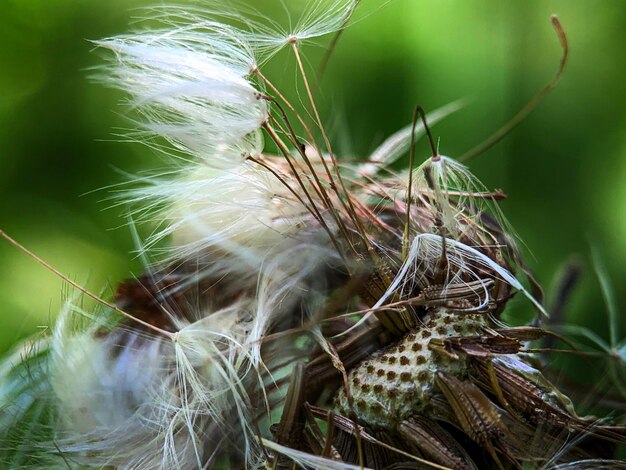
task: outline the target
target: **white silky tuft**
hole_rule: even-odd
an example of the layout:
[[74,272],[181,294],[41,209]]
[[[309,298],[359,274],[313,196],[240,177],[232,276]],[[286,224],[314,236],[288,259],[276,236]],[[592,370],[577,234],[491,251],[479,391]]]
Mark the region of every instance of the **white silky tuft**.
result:
[[96,41],[97,45],[112,50],[116,57],[103,81],[131,94],[131,104],[144,119],[143,126],[150,135],[165,137],[176,149],[202,159],[209,165],[230,167],[240,162],[242,153],[259,151],[259,129],[268,116],[268,107],[260,92],[246,77],[254,66],[255,60],[245,39],[233,28],[216,22],[206,21],[200,24],[172,26],[168,29],[146,32]]
[[[513,232],[496,204],[490,204],[488,199],[480,197],[480,193],[488,193],[487,188],[462,164],[449,157],[439,155],[435,158],[430,158],[417,168],[414,172],[413,188],[414,194],[425,194],[433,207],[433,211],[437,214],[442,226],[438,231],[444,230],[443,235],[458,240],[468,236],[472,238],[471,232],[483,224],[476,218],[487,212],[494,216],[505,234],[509,235],[508,241],[512,243]],[[469,219],[470,223],[462,218]]]
[[217,170],[201,163],[189,166],[171,176],[148,178],[143,186],[126,193],[126,199],[138,209],[132,215],[140,221],[156,222],[157,228],[146,242],[146,248],[153,247],[165,238],[171,236],[171,245],[168,249],[168,256],[177,259],[202,256],[202,253],[231,257],[239,260],[238,264],[243,269],[258,270],[266,257],[277,246],[298,234],[309,215],[302,206],[269,171],[251,162],[245,162],[232,169]]
[[245,384],[255,389],[259,379],[250,360],[248,342],[253,320],[250,313],[255,301],[244,299],[218,311],[202,313],[197,321],[188,321],[174,317],[178,331],[171,338],[154,336],[128,326],[119,326],[110,331],[100,332],[96,325],[82,331],[75,331],[73,315],[69,310],[59,320],[53,336],[49,361],[49,372],[54,408],[58,417],[54,439],[57,449],[73,461],[92,466],[114,466],[121,469],[165,468],[170,469],[202,468],[208,457],[207,453],[216,451],[229,440],[228,444],[238,440],[249,463],[258,461],[259,447],[250,428],[252,408]]
[[266,61],[287,45],[294,43],[301,43],[339,31],[345,27],[353,12],[360,0],[313,0],[308,2],[296,22],[289,17],[289,26],[285,27],[260,15],[259,21],[251,21],[247,18],[239,18],[246,24],[248,31],[245,37],[256,53],[260,61]]
[[[488,272],[493,271],[500,279],[519,291],[532,302],[539,311],[546,315],[545,309],[527,290],[513,274],[476,248],[453,239],[430,233],[417,234],[412,241],[406,258],[394,279],[384,294],[373,307],[380,307],[395,294],[402,296],[418,287],[425,287],[419,284],[439,265],[443,254],[449,269],[446,276],[444,287],[453,284],[465,283],[462,278],[466,276],[477,281],[489,276]],[[481,296],[482,290],[476,292],[476,297],[481,301],[481,307],[485,307],[488,296]]]
[[[200,6],[170,6],[154,7],[148,10],[146,19],[160,21],[171,29],[186,28],[201,28],[206,24],[215,24],[214,20],[221,21],[230,24],[236,35],[246,43],[249,50],[253,52],[255,67],[269,60],[283,48],[293,42],[306,42],[338,31],[346,27],[349,20],[360,0],[314,0],[303,3],[304,7],[296,19],[291,5],[287,6],[283,0],[275,0],[276,9],[281,7],[285,10],[287,25],[268,17],[261,11],[248,5],[234,1],[226,2],[219,0],[203,0]],[[221,26],[225,23],[216,23]]]

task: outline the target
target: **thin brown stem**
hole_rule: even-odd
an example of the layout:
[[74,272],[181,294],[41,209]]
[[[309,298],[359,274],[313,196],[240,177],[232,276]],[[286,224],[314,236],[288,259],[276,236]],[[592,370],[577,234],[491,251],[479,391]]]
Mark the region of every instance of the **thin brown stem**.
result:
[[341,37],[344,30],[351,18],[356,8],[360,4],[360,0],[355,1],[350,10],[347,14],[339,30],[335,34],[322,60],[318,69],[318,76],[320,80],[323,76],[326,70],[326,68],[335,49]]
[[268,164],[262,161],[251,156],[248,156],[247,159],[260,166],[261,166],[271,173],[279,182],[285,186],[288,190],[302,205],[307,211],[313,215],[318,222],[322,223],[322,221],[316,214],[313,208],[310,208],[298,193],[290,186],[286,180],[283,175],[282,175]]
[[[436,161],[440,158],[433,136],[427,122],[426,115],[422,107],[418,105],[415,110],[416,114],[421,118],[424,128],[426,132],[431,149],[432,155],[432,159]],[[414,116],[414,120],[416,120],[416,116]],[[415,128],[415,122],[414,125]],[[413,132],[414,135],[414,129]],[[413,136],[412,139],[413,142]]]
[[135,322],[155,332],[163,335],[174,340],[177,334],[166,331],[136,317],[124,311],[115,305],[103,299],[70,279],[48,263],[5,233],[4,231],[0,230],[0,236],[24,253],[68,284],[75,288],[90,298],[103,305],[111,309],[130,320]]
[[[277,106],[289,130],[289,134],[281,127],[281,131],[287,136],[291,135],[291,142],[301,156],[312,176],[316,184],[311,183],[313,187],[321,198],[324,204],[331,214],[343,234],[345,239],[349,242],[351,247],[356,252],[351,242],[348,230],[345,224],[331,200],[323,184],[313,166],[305,151],[301,146],[296,134],[284,110],[281,105],[274,100],[273,101]],[[270,117],[276,125],[280,125],[271,115]],[[309,176],[305,174],[306,178],[310,180]]]
[[339,255],[343,257],[342,251],[340,248],[339,244],[334,235],[324,220],[315,203],[295,167],[291,161],[289,150],[285,144],[268,122],[265,122],[263,127],[271,138],[276,144],[288,163],[299,185],[303,190],[305,195],[309,202],[316,218],[320,221],[320,223],[329,236]]
[[315,118],[317,124],[319,128],[327,150],[334,167],[337,179],[345,196],[345,201],[335,183],[332,175],[323,157],[322,162],[331,183],[331,186],[338,196],[340,201],[355,224],[356,228],[360,233],[362,240],[371,253],[371,245],[360,220],[355,212],[353,204],[339,170],[339,166],[334,156],[331,145],[321,120],[308,80],[300,55],[298,48],[297,41],[293,40],[292,46],[298,67],[301,73],[303,81]]
[[402,258],[406,260],[408,253],[409,234],[410,220],[410,212],[412,197],[413,174],[415,155],[415,133],[417,122],[419,106],[417,106],[414,111],[412,123],[409,160],[409,175],[407,192],[406,213],[406,217],[403,237],[402,250]]
[[[293,140],[293,144],[307,166],[312,176],[317,184],[318,192],[327,208],[330,212],[343,233],[346,240],[350,241],[350,237],[346,226],[329,196],[326,190],[306,153],[299,144],[299,140],[296,135],[285,111],[280,105],[277,100],[271,97],[265,97],[273,102],[278,108],[282,116],[288,127]],[[329,183],[332,189],[335,187],[334,183],[324,160],[323,153],[317,144],[311,131],[305,122],[294,107],[278,89],[263,74],[258,68],[253,71],[270,88],[295,116],[303,128],[308,138],[315,149],[330,179]],[[282,132],[287,136],[288,132]],[[354,249],[351,241],[350,246]],[[276,120],[271,117],[276,124]]]

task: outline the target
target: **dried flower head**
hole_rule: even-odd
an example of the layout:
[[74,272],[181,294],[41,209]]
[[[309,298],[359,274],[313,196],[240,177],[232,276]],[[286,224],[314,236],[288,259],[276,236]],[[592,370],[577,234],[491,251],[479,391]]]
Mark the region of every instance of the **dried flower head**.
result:
[[[426,115],[417,107],[412,125],[392,136],[362,162],[342,163],[335,154],[320,117],[301,55],[301,42],[343,29],[359,1],[315,0],[291,30],[284,30],[250,11],[172,7],[151,9],[156,28],[96,42],[112,52],[111,63],[102,73],[105,82],[126,91],[141,126],[135,137],[159,148],[156,138],[169,142],[173,168],[138,180],[135,188],[124,193],[135,222],[153,224],[154,230],[140,248],[157,258],[140,277],[120,283],[112,303],[86,292],[102,304],[102,312],[84,311],[75,296],[68,301],[50,337],[26,343],[0,368],[0,430],[3,444],[0,454],[9,467],[153,469],[258,468],[588,468],[597,461],[609,466],[613,443],[624,441],[624,427],[577,415],[571,400],[543,375],[540,360],[533,353],[531,342],[553,334],[537,326],[510,327],[500,317],[509,300],[519,291],[540,316],[546,312],[511,231],[496,203],[505,193],[486,189],[458,160],[438,154],[427,126],[459,108],[456,103]],[[261,70],[280,48],[288,48],[294,57],[307,102],[293,105]],[[433,154],[416,165],[415,138],[428,134]],[[558,81],[567,56],[567,44],[559,22],[554,20],[565,50],[559,72],[540,97]],[[397,173],[389,166],[408,151],[409,168]],[[264,138],[273,143],[278,155],[266,154]]]

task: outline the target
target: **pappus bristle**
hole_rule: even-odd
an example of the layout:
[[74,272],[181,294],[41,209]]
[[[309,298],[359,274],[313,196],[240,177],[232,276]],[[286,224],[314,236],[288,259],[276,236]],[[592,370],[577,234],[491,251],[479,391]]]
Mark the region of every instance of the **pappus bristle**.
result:
[[172,314],[174,334],[171,338],[158,337],[127,325],[109,331],[98,328],[76,334],[57,329],[51,357],[50,374],[55,400],[54,405],[59,417],[55,441],[64,455],[73,460],[91,465],[113,465],[119,468],[198,468],[211,452],[219,453],[225,437],[229,435],[229,447],[237,440],[251,460],[256,459],[254,432],[249,426],[253,407],[247,391],[258,389],[259,376],[254,371],[249,354],[249,334],[252,329],[251,302],[244,299],[224,309],[211,312],[204,311],[194,320]]
[[429,158],[414,171],[414,194],[425,204],[430,205],[435,216],[435,223],[429,231],[459,240],[474,243],[494,244],[493,239],[483,230],[480,218],[482,214],[487,213],[491,214],[509,237],[511,232],[510,228],[497,205],[493,204],[490,200],[497,197],[497,193],[491,192],[471,173],[467,167],[446,156],[438,155],[434,158]]
[[[102,80],[129,93],[131,97],[131,105],[143,119],[143,127],[152,135],[164,137],[177,149],[203,159],[207,164],[218,167],[230,167],[241,161],[241,153],[258,148],[258,130],[268,116],[267,102],[260,98],[260,91],[246,78],[255,62],[244,39],[233,28],[214,22],[204,22],[196,25],[187,25],[161,31],[147,32],[97,41],[98,46],[112,50],[116,58]],[[234,152],[224,152],[223,149],[234,149]],[[249,134],[257,134],[252,140]]]
[[473,308],[480,310],[488,307],[490,296],[485,290],[489,279],[498,279],[523,293],[541,311],[545,313],[543,308],[517,279],[506,268],[501,266],[486,254],[479,251],[479,247],[470,246],[456,240],[429,233],[415,235],[407,257],[388,291],[379,302],[382,306],[392,292],[401,293],[411,292],[418,288],[423,289],[432,284],[433,279],[440,278],[442,291],[453,285],[463,285],[472,281],[477,281],[478,285],[474,289],[476,303]]

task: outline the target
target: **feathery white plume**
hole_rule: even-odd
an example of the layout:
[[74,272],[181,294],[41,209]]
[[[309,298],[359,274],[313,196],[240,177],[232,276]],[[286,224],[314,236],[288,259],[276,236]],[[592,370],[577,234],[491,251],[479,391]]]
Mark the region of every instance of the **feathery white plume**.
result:
[[478,219],[486,212],[494,216],[504,231],[511,233],[510,229],[497,205],[491,204],[487,198],[480,197],[480,195],[488,193],[487,188],[462,164],[449,157],[439,155],[434,158],[427,159],[424,163],[414,170],[413,193],[426,195],[440,227],[432,228],[433,232],[459,240],[469,240],[480,243],[475,234],[482,231],[477,228],[482,226]]
[[[374,307],[381,307],[393,294],[402,296],[404,293],[414,291],[416,287],[425,287],[425,279],[433,275],[432,269],[440,269],[439,264],[444,260],[447,268],[444,288],[453,284],[465,284],[467,278],[478,281],[493,277],[501,280],[523,293],[535,306],[539,311],[545,314],[544,308],[508,270],[501,266],[477,248],[453,239],[430,233],[423,233],[415,236],[411,243],[407,257],[390,286]],[[478,289],[476,295],[480,308],[485,307],[489,296],[485,294],[485,289]]]
[[199,319],[189,321],[172,314],[177,332],[171,338],[159,337],[122,325],[108,331],[95,325],[83,331],[75,331],[73,315],[70,311],[60,317],[54,333],[48,367],[54,407],[58,417],[53,443],[68,459],[88,465],[112,466],[125,469],[156,468],[201,468],[210,453],[218,451],[226,440],[239,442],[249,461],[256,461],[259,450],[250,427],[252,407],[247,390],[256,388],[259,379],[253,369],[245,345],[254,320],[250,313],[253,304],[245,299],[224,309],[212,312],[198,312]]
[[229,166],[240,162],[242,153],[257,152],[262,145],[258,131],[268,115],[267,102],[261,98],[261,94],[246,77],[254,66],[255,60],[245,39],[234,28],[215,22],[206,21],[200,24],[183,26],[116,37],[95,42],[100,46],[112,50],[115,55],[115,61],[104,81],[129,93],[132,97],[131,103],[145,120],[144,126],[150,134],[165,137],[177,149],[203,159],[208,165]]
[[259,26],[259,23],[250,23],[251,29],[248,39],[260,56],[266,59],[272,56],[282,48],[293,42],[302,42],[336,32],[345,27],[347,22],[360,0],[314,0],[306,3],[305,8],[295,25],[284,28],[274,22],[270,27],[264,26]]

